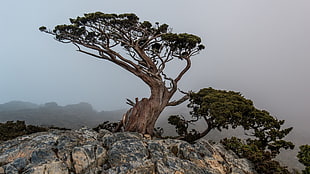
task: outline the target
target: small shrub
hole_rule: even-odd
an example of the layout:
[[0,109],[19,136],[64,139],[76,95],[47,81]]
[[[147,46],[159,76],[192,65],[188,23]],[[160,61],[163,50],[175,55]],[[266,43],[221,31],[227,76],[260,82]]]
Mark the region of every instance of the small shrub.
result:
[[303,164],[304,166],[305,164],[305,168],[302,172],[304,173],[302,174],[310,174],[310,145],[303,145],[299,147],[300,149],[300,151],[299,151],[297,156],[299,160],[299,162]]
[[231,150],[237,154],[240,158],[245,158],[251,161],[254,165],[257,172],[267,174],[290,174],[286,166],[281,166],[279,162],[274,160],[273,158],[274,158],[273,154],[269,151],[265,150],[263,150],[254,143],[248,142],[244,142],[240,139],[235,137],[233,137],[229,139],[227,138],[223,139],[221,142],[226,148]]
[[41,127],[37,126],[30,125],[26,126],[25,121],[19,121],[19,120],[15,122],[11,121],[7,121],[6,123],[0,123],[0,141],[6,141],[12,139],[13,139],[19,136],[26,135],[38,132],[43,132],[49,130],[46,128]]
[[93,128],[94,131],[99,132],[100,129],[104,129],[108,130],[112,132],[117,128],[118,124],[119,123],[106,121],[104,122],[103,123],[98,125],[97,127]]

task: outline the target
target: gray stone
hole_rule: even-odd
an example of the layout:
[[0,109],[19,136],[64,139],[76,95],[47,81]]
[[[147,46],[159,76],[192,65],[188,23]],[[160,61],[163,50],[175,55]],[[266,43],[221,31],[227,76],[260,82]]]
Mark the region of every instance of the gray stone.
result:
[[4,168],[5,174],[19,174],[19,172],[13,165],[9,164],[7,165],[5,165]]
[[208,168],[204,167],[200,167],[190,161],[186,160],[183,160],[179,158],[173,157],[167,157],[163,159],[157,162],[156,161],[157,170],[159,174],[166,174],[178,172],[180,173],[193,174],[212,174]]
[[4,168],[2,167],[0,167],[0,174],[4,174],[5,172]]
[[109,148],[107,149],[111,148],[111,147],[114,143],[118,141],[132,139],[140,140],[144,137],[141,134],[137,133],[123,132],[125,133],[117,133],[111,134],[107,134],[104,136],[103,136],[102,140],[104,147]]
[[114,167],[114,166],[121,165],[125,163],[130,163],[133,165],[141,163],[147,159],[149,155],[149,153],[144,143],[140,140],[130,139],[125,139],[127,140],[122,140],[115,143],[113,145],[109,151],[108,152],[108,160],[110,164]]
[[99,139],[107,135],[108,136],[109,135],[110,136],[114,133],[112,133],[109,131],[105,129],[101,129],[99,130],[98,139]]
[[25,174],[69,174],[69,171],[66,165],[62,162],[58,161],[59,162],[54,161],[47,164],[37,165],[39,166],[34,166],[30,168],[24,172],[22,173]]
[[233,153],[227,150],[220,144],[212,144],[205,140],[200,140],[193,144],[190,144],[184,141],[171,139],[153,140],[148,136],[144,136],[140,134],[127,132],[121,133],[114,133],[104,130],[100,130],[99,133],[87,128],[69,131],[51,130],[47,132],[37,133],[16,138],[16,139],[0,143],[0,173],[21,174],[37,174],[46,173],[69,174],[96,174],[100,173],[105,174],[224,174],[228,173],[237,174],[255,174],[252,164],[245,159],[240,159]]
[[226,150],[222,144],[216,144],[213,146],[216,150],[225,160],[228,166],[230,166],[232,174],[247,174],[248,171],[251,171],[252,173],[256,173],[255,169],[254,171],[254,166],[251,162],[244,158],[238,158],[236,154],[232,151],[230,150]]
[[102,166],[105,160],[106,156],[106,150],[101,147],[99,147],[91,145],[85,145],[81,147],[75,147],[72,152],[72,158],[73,166],[74,168],[76,173],[84,173],[87,171],[93,171],[90,173],[96,173],[95,170],[96,172],[98,166]]
[[36,165],[37,164],[47,163],[47,162],[51,161],[55,161],[57,158],[56,154],[50,149],[39,149],[34,151],[33,151],[30,158],[31,163]]
[[109,169],[102,172],[104,174],[154,174],[156,170],[155,168],[155,164],[149,160],[139,163],[124,163],[124,164],[113,167],[112,167]]
[[19,171],[21,171],[26,168],[26,167],[29,163],[29,161],[25,158],[19,158],[15,159],[12,163],[12,167],[13,166]]

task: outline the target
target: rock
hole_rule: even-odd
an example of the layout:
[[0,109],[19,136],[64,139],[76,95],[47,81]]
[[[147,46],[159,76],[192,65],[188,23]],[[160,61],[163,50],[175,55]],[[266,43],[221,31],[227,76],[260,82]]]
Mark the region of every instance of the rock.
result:
[[169,139],[153,139],[149,136],[136,133],[122,132],[124,133],[112,133],[106,130],[100,130],[99,133],[87,128],[81,128],[83,129],[67,131],[55,130],[19,137],[13,140],[0,143],[0,174],[4,173],[17,174],[46,174],[50,173],[65,174],[126,174],[130,173],[141,174],[224,174],[228,173],[243,174],[254,174],[255,172],[251,163],[245,159],[239,159],[233,152],[225,150],[221,144],[212,144],[207,141],[202,139],[191,145],[185,141]]
[[[103,148],[99,146],[99,147],[92,145],[85,145],[81,147],[77,147],[73,148],[72,153],[72,162],[76,173],[84,173],[86,169],[87,170],[92,171],[91,173],[95,173],[97,165],[98,166],[102,166],[105,158],[106,156],[106,150]],[[93,170],[94,168],[94,172]]]
[[11,164],[17,171],[21,171],[22,170],[26,167],[29,162],[26,158],[18,158],[11,163]]
[[10,174],[19,174],[17,169],[13,166],[10,164],[6,165],[5,164],[4,169],[5,173]]
[[42,164],[57,160],[57,156],[56,155],[53,151],[54,150],[48,149],[37,149],[39,150],[34,150],[31,155],[30,159],[31,163],[35,165]]
[[238,158],[236,154],[235,153],[231,151],[227,151],[222,144],[215,144],[213,147],[222,159],[226,159],[224,160],[226,161],[228,166],[230,166],[231,170],[230,168],[232,174],[247,174],[247,171],[254,171],[254,166],[251,162],[244,158]]
[[37,166],[34,166],[23,172],[25,174],[58,174],[69,174],[69,171],[67,167],[63,162],[59,161],[58,162],[54,161],[49,163]]
[[103,135],[102,142],[103,140],[103,146],[107,148],[111,148],[111,147],[114,143],[118,141],[132,139],[140,140],[144,137],[142,135],[137,133],[124,132],[122,133],[118,133],[112,134],[106,133],[104,137]]

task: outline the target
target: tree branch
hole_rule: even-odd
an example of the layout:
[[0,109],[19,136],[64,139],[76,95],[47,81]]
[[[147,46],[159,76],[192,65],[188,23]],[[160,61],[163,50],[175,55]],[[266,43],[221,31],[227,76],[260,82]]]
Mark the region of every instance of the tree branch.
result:
[[191,66],[191,62],[190,57],[187,57],[185,58],[186,62],[186,66],[177,77],[174,81],[177,83],[184,75],[190,68]]
[[79,49],[77,51],[91,56],[101,59],[105,59],[109,60],[109,57],[104,55],[100,55],[100,56],[86,51]]
[[203,117],[206,122],[208,127],[207,128],[206,130],[201,133],[199,133],[199,137],[201,137],[197,139],[199,139],[207,135],[212,129],[211,124],[210,125],[209,121],[205,115]]
[[157,70],[158,72],[156,65],[154,63],[145,53],[140,47],[136,45],[136,46],[132,48],[137,52],[141,59],[142,59],[146,62],[147,66],[147,68],[149,68],[151,72],[155,74],[156,72]]
[[168,103],[167,106],[176,106],[180,104],[181,104],[186,101],[190,98],[188,94],[184,96],[178,100],[173,101]]

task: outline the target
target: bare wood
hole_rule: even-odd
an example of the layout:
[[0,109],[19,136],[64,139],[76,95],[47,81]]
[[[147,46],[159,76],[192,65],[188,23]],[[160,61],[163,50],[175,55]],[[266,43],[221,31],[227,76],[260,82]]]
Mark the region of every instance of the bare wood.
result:
[[167,106],[176,106],[181,104],[186,101],[190,98],[189,95],[186,95],[184,96],[178,100],[177,101],[173,101],[168,103]]

